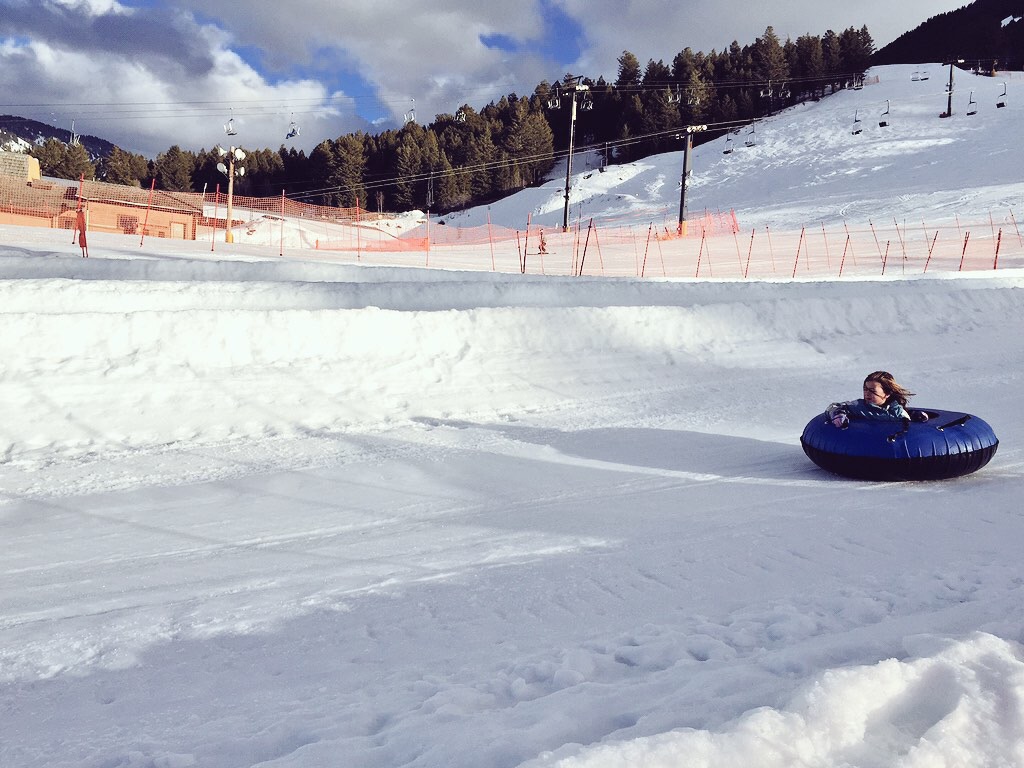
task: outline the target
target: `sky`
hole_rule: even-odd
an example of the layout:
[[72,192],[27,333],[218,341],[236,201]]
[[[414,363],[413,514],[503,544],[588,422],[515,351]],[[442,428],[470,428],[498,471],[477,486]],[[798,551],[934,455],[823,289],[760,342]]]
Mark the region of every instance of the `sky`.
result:
[[[644,243],[612,236],[615,219],[645,234],[654,214],[678,196],[679,151],[600,171],[580,161],[572,179],[572,203],[603,222],[585,277],[568,277],[575,236],[550,232],[546,262],[531,244],[526,275],[482,242],[417,252],[314,251],[334,222],[274,218],[239,207],[234,242],[88,232],[88,260],[65,228],[0,226],[0,765],[21,768],[680,768],[982,768],[1024,765],[1024,517],[1020,503],[1024,469],[1024,331],[1024,164],[1019,76],[999,109],[1002,81],[964,75],[947,119],[942,78],[897,65],[871,70],[866,86],[787,110],[758,123],[758,142],[723,155],[726,135],[694,149],[693,204],[735,209],[740,232],[651,242],[651,262],[703,256],[701,276],[602,276],[602,269],[636,262]],[[831,476],[805,457],[798,438],[830,402],[858,397],[865,374],[885,368],[914,393],[910,407],[967,414],[990,423],[1001,444],[985,468],[946,482],[870,482]],[[558,220],[557,191],[542,185],[441,225]],[[955,418],[911,425],[926,436],[956,434]],[[748,279],[734,273],[738,248],[757,265]],[[373,226],[415,226],[424,213],[410,212]],[[799,275],[773,267],[787,255],[804,254]],[[501,254],[516,253],[521,237],[506,234]],[[823,231],[834,232],[830,257],[819,246]],[[858,267],[837,275],[842,256]],[[890,102],[889,126],[876,120]]]
[[[366,3],[193,0],[0,0],[0,110],[106,139],[130,151],[152,157],[173,145],[194,150],[232,142],[240,146],[276,149],[282,145],[310,151],[321,140],[360,130],[374,132],[399,126],[410,116],[424,123],[467,104],[477,110],[507,94],[527,95],[542,81],[552,82],[567,73],[614,79],[623,49],[647,59],[670,61],[681,49],[722,50],[733,41],[750,44],[771,24],[781,39],[867,25],[878,48],[937,14],[960,7],[963,2],[866,0],[857,4],[805,0],[751,4],[738,1],[689,0],[669,5],[651,0],[529,0],[514,7],[463,0],[445,3],[442,9],[406,0]],[[239,132],[230,138],[223,129],[230,119]],[[293,123],[300,129],[296,138],[286,138]]]

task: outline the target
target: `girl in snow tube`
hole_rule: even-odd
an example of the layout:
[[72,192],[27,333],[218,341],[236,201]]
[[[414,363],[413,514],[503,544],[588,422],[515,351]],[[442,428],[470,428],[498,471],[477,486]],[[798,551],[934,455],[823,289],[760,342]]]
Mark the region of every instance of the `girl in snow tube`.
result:
[[864,381],[864,397],[858,400],[831,404],[826,411],[810,421],[801,436],[801,443],[805,452],[814,463],[830,472],[860,479],[895,480],[917,480],[950,478],[974,472],[984,466],[996,452],[998,441],[991,427],[981,419],[966,413],[928,409],[906,410],[907,399],[913,394],[897,384],[889,372],[878,371],[869,375]]

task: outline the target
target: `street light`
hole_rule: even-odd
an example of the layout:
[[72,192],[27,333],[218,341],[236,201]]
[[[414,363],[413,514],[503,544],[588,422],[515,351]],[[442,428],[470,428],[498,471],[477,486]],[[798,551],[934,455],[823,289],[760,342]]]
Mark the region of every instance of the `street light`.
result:
[[217,169],[228,177],[227,207],[226,220],[226,230],[225,241],[233,244],[232,218],[233,212],[233,186],[235,176],[243,177],[245,169],[241,166],[236,166],[236,162],[240,162],[245,159],[245,153],[239,148],[232,146],[228,151],[218,146],[217,151],[221,158],[227,157],[227,165],[223,162],[217,163]]

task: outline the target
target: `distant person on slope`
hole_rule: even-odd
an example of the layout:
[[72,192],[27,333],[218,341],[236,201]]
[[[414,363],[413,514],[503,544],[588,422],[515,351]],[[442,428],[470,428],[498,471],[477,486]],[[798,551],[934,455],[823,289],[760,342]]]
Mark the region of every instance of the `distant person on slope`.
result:
[[[906,407],[908,400],[913,394],[897,383],[892,374],[886,371],[876,371],[866,377],[863,384],[863,398],[852,401],[833,403],[826,409],[826,415],[837,428],[847,428],[850,419],[867,419],[900,420],[908,424],[912,417]],[[924,411],[916,411],[913,418],[918,421],[926,421],[928,417]]]

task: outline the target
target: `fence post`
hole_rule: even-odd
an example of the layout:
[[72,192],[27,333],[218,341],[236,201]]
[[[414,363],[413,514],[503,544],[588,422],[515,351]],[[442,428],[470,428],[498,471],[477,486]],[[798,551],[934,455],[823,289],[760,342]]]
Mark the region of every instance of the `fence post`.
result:
[[490,211],[488,208],[487,215],[488,238],[490,247],[490,251],[492,268],[492,272],[496,271],[494,247],[494,242],[491,223]]
[[776,268],[774,256],[770,235],[770,230],[767,224],[766,227],[766,233],[768,241],[770,257],[771,257],[772,270],[773,274],[776,272]]
[[656,238],[657,247],[659,252],[659,258],[661,262],[662,266],[663,273],[663,277],[667,277],[666,265],[661,244],[662,239],[660,236]]
[[523,254],[521,258],[521,272],[525,274],[526,256],[528,252],[528,245],[530,232],[530,228],[532,220],[532,212],[528,212],[527,225],[524,240]]
[[904,238],[899,229],[898,221],[894,218],[894,224],[898,238],[900,243],[903,260],[903,273],[905,274],[907,259],[908,259],[906,249]]
[[646,264],[651,234],[653,230],[653,221],[649,227],[649,228],[644,254],[642,266],[641,265],[640,277],[644,277],[645,275]]
[[876,249],[878,252],[880,259],[884,259],[883,254],[877,234],[873,225],[873,222],[869,220],[869,226],[873,235],[876,245]]
[[847,232],[846,240],[843,252],[839,269],[839,277],[842,277],[842,274],[845,262],[845,257],[848,249],[850,248],[851,240],[849,233]]
[[591,218],[588,225],[588,229],[581,258],[580,261],[578,275],[582,277],[586,254],[589,243],[590,235],[593,228],[593,218]]
[[698,254],[697,264],[696,265],[695,278],[699,277],[701,262],[701,258],[703,254],[704,247],[706,239],[706,232],[702,232],[702,236]]
[[967,247],[970,235],[970,231],[968,230],[965,236],[961,259],[960,264],[958,271],[962,271],[965,259]]
[[928,254],[923,272],[926,273],[928,268],[937,239],[939,232],[937,229],[936,232],[929,247]]
[[211,252],[214,252],[214,240],[216,236],[216,229],[217,217],[219,202],[219,182],[215,188],[215,205],[211,238]]
[[794,263],[792,276],[794,279],[796,274],[799,258],[800,253],[803,243],[804,235],[805,231],[805,227],[802,227],[799,240],[798,241],[798,246]]
[[744,274],[743,261],[738,240],[738,233],[734,228],[733,233],[734,237],[734,241],[736,248],[737,253],[738,263],[740,274]]
[[746,267],[743,274],[745,280],[748,276],[750,263],[751,258],[754,239],[756,229],[752,228],[751,238],[750,243],[748,250],[748,254],[747,258]]
[[993,265],[993,270],[997,269],[998,265],[998,258],[1001,241],[1002,233],[1002,228],[1000,228],[996,239],[995,254]]
[[140,247],[142,247],[146,230],[148,226],[148,219],[149,213],[152,203],[155,186],[155,176],[152,182],[143,225],[143,230],[140,239]]
[[[851,237],[849,231],[848,226],[844,221],[844,228],[846,232],[847,238],[847,245],[849,246],[849,250],[854,266],[857,266],[855,254]],[[845,249],[844,251],[844,257],[845,255]]]
[[822,230],[825,249],[826,256],[827,270],[831,270],[830,256],[827,235],[824,224],[822,221]]
[[281,217],[280,240],[280,248],[279,255],[283,258],[283,244],[284,234],[285,212],[285,191],[282,187],[281,202]]

